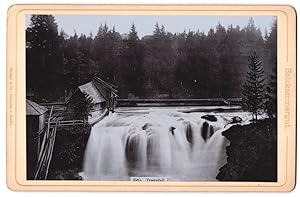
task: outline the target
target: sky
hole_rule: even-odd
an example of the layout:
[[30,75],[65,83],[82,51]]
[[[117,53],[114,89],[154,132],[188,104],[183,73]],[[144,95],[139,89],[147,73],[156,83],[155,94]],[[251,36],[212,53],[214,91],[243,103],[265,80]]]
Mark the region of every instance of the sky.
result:
[[[115,25],[115,30],[121,34],[129,32],[132,23],[134,23],[138,32],[140,38],[146,35],[152,35],[156,21],[160,26],[164,24],[166,31],[173,33],[183,32],[185,30],[197,31],[198,29],[206,34],[210,28],[215,28],[219,22],[226,28],[230,25],[244,27],[248,24],[250,17],[254,18],[255,25],[261,29],[262,33],[264,33],[265,29],[269,32],[275,16],[154,16],[156,15],[148,16],[121,16],[113,15],[115,16],[93,15],[54,15],[55,18],[58,25],[59,30],[63,29],[67,35],[74,35],[75,30],[78,35],[83,34],[89,35],[91,32],[94,36],[96,34],[100,24],[107,24],[110,29]],[[30,23],[30,15],[26,15],[26,28]]]

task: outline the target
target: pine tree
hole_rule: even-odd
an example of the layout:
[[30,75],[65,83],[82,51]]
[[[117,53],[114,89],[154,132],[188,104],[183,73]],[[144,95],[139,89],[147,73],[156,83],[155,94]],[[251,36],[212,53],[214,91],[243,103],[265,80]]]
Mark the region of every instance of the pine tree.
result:
[[61,42],[63,38],[61,38],[58,31],[58,27],[56,22],[54,16],[50,15],[32,15],[30,19],[30,24],[26,30],[26,42],[28,46],[26,52],[26,66],[27,72],[26,70],[27,78],[26,76],[27,87],[34,90],[37,94],[38,98],[35,99],[39,100],[45,100],[52,101],[58,98],[63,91],[62,78],[63,62],[62,47]]
[[264,70],[262,64],[262,62],[257,55],[255,51],[254,51],[252,55],[250,55],[248,61],[248,65],[249,71],[247,72],[247,76],[246,81],[243,86],[242,89],[242,94],[243,96],[242,101],[242,105],[243,109],[252,113],[252,118],[255,123],[258,119],[258,115],[264,108],[265,91],[264,82]]
[[91,111],[93,107],[93,100],[87,93],[83,92],[84,93],[79,93],[79,95],[75,102],[77,102],[73,105],[75,106],[74,111],[74,117],[72,118],[78,119],[82,119],[87,121],[89,116],[91,116]]
[[121,57],[120,61],[122,62],[122,66],[120,68],[120,75],[122,82],[123,92],[121,93],[127,96],[130,94],[135,95],[133,96],[138,96],[142,95],[144,81],[143,76],[144,75],[142,67],[144,54],[143,53],[143,46],[140,40],[139,41],[138,33],[134,24],[133,25],[133,22],[128,35],[128,39],[124,39],[122,43],[122,48]]
[[130,29],[129,36],[129,40],[135,41],[139,39],[137,33],[136,28],[133,22],[132,25]]

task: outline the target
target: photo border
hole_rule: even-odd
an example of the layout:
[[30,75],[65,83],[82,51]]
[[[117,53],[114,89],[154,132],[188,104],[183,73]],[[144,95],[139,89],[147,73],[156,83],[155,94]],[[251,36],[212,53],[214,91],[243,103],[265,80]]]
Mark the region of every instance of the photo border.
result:
[[[65,5],[45,5],[14,5],[9,8],[7,20],[7,110],[7,159],[6,163],[7,167],[7,185],[12,190],[63,191],[291,191],[295,187],[296,181],[296,88],[296,12],[293,7],[285,5],[176,5]],[[197,182],[141,182],[119,181],[64,181],[66,180],[54,181],[26,180],[26,113],[25,58],[25,15],[29,14],[76,15],[216,15],[220,16],[231,15],[241,16],[264,15],[276,16],[278,25],[277,52],[278,116],[277,124],[278,132],[278,175],[277,182],[246,182],[238,181],[232,182],[228,181],[216,182],[201,181]]]

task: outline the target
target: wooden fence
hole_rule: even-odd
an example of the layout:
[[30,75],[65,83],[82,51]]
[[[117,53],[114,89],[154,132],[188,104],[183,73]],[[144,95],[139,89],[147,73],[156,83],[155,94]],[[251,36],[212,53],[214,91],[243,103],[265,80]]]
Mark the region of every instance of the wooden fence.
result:
[[38,133],[40,137],[41,136],[43,135],[43,139],[41,145],[42,146],[38,146],[38,156],[36,168],[34,175],[34,180],[43,180],[47,179],[48,174],[54,148],[57,130],[58,126],[68,126],[83,125],[87,124],[87,122],[82,120],[71,120],[63,121],[61,117],[54,117],[52,116],[54,107],[51,107],[50,115],[49,116],[47,122],[46,120],[45,128]]
[[[40,139],[40,136],[44,136],[42,141],[41,146],[38,146],[38,156],[36,168],[34,175],[34,180],[46,180],[48,175],[49,168],[50,166],[56,138],[57,128],[61,126],[67,126],[84,125],[88,124],[88,121],[80,120],[64,120],[63,121],[61,117],[56,117],[52,116],[54,107],[51,107],[50,115],[49,115],[48,119],[45,123],[45,126],[46,125],[44,129],[38,132],[39,137],[37,138]],[[104,118],[108,113],[108,111],[106,111],[103,115],[98,118],[97,121],[92,124],[91,125],[95,124]]]
[[84,125],[88,124],[88,121],[80,120],[64,120],[66,121],[60,120],[58,121],[54,120],[50,120],[50,122],[48,121],[47,120],[46,124],[50,123],[50,125],[56,125],[57,123],[57,126],[71,126],[80,125]]

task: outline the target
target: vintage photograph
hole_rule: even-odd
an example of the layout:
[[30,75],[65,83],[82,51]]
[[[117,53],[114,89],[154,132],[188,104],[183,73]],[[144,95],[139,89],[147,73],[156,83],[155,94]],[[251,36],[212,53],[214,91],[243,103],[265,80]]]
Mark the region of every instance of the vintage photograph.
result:
[[26,15],[25,22],[26,46],[26,158],[27,180],[130,181],[224,181],[277,182],[277,17],[264,15],[243,16],[201,15]]

